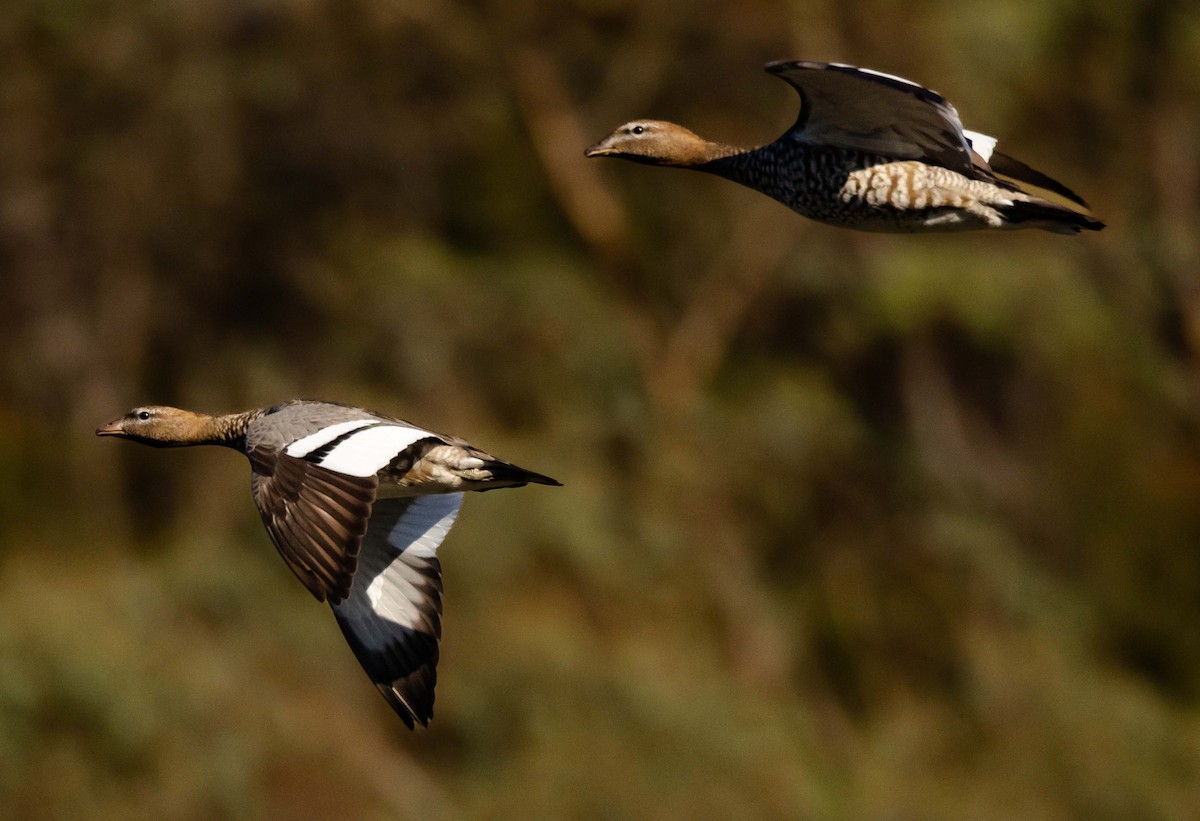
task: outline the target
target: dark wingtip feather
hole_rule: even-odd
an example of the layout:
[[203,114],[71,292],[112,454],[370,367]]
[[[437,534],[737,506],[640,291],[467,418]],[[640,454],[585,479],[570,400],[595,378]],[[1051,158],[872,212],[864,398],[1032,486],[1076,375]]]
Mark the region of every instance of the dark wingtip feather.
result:
[[562,486],[562,483],[555,479],[544,475],[531,472],[527,472],[528,480],[531,483],[553,486]]
[[434,697],[436,682],[436,662],[423,665],[412,673],[391,683],[377,682],[377,688],[410,730],[415,730],[416,725],[427,728],[433,716]]
[[492,473],[492,480],[506,487],[515,486],[523,486],[530,483],[554,486],[562,486],[562,483],[548,476],[525,469],[499,460],[487,464],[487,469]]
[[[437,677],[436,670],[440,655],[437,637],[416,629],[400,627],[400,638],[392,638],[385,647],[373,650],[367,648],[348,620],[340,616],[335,609],[335,616],[349,645],[366,673],[389,704],[411,730],[417,724],[426,727],[432,717]],[[440,633],[440,597],[435,597],[432,609],[426,614],[436,631]]]
[[1106,227],[1103,222],[1089,215],[1049,202],[1036,200],[1027,202],[1017,201],[1000,209],[1005,220],[1012,223],[1036,221],[1044,224],[1037,226],[1053,232],[1067,234],[1077,234],[1082,230],[1099,231]]
[[1002,152],[993,151],[988,161],[989,166],[996,174],[1052,192],[1083,207],[1088,207],[1086,201],[1079,195],[1063,184],[1026,164]]
[[422,665],[411,673],[392,681],[374,681],[378,690],[409,730],[415,730],[417,725],[427,729],[433,717],[436,681],[436,658]]

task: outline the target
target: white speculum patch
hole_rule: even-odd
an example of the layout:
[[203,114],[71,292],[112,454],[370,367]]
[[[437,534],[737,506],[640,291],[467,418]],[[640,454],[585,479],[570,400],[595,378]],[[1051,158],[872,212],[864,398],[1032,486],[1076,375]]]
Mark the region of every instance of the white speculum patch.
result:
[[336,445],[319,463],[322,467],[349,475],[364,477],[373,475],[390,462],[405,448],[416,441],[431,436],[428,432],[419,429],[390,425],[375,425],[354,433]]
[[290,456],[301,458],[327,444],[345,433],[375,424],[372,420],[365,419],[363,420],[355,420],[333,424],[305,437],[300,438],[285,448],[285,453]]
[[977,132],[970,131],[964,129],[963,134],[971,144],[972,149],[982,157],[985,162],[990,160],[992,154],[998,142],[996,138]]
[[389,602],[399,598],[401,609],[409,606],[407,593],[398,596],[391,590],[411,588],[421,577],[413,570],[411,580],[406,572],[405,555],[409,553],[430,558],[434,555],[455,521],[462,502],[462,493],[418,498],[388,533],[387,542],[398,551],[385,570],[374,577],[367,587],[367,595],[373,609],[379,612],[387,612]]

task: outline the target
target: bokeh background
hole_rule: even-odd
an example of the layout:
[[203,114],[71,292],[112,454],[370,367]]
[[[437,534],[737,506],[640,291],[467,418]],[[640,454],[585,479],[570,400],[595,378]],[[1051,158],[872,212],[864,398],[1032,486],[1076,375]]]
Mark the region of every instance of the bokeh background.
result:
[[[701,0],[238,0],[8,0],[0,25],[0,815],[13,818],[237,819],[1178,819],[1200,817],[1200,6],[1183,0],[705,2]],[[455,434],[566,483],[473,496],[442,551],[448,597],[436,718],[431,730],[409,734],[364,677],[332,620],[275,556],[251,503],[245,462],[221,449],[159,451],[94,438],[95,425],[142,402],[236,411],[299,396],[350,401]],[[808,223],[767,198],[713,177],[582,158],[584,146],[634,116],[673,119],[726,142],[769,142],[796,116],[794,92],[759,69],[768,59],[836,59],[908,76],[948,95],[969,125],[1081,192],[1110,227],[1076,239],[1035,232],[916,237],[857,234]]]

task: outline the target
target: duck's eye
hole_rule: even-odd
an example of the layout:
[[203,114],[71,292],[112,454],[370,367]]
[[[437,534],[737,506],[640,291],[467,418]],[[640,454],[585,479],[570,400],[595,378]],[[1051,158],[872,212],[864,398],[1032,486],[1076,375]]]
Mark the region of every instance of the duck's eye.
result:
[[645,127],[640,125],[636,125],[630,129],[631,133],[635,135],[641,135],[646,131]]
[[149,411],[145,410],[142,410],[136,413],[137,419],[142,421],[146,421],[150,419],[151,415]]

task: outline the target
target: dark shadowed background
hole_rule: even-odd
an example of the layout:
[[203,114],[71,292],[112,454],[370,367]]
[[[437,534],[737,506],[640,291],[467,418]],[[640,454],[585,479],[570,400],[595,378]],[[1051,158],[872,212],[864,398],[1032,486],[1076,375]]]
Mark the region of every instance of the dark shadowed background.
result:
[[[227,0],[10,0],[0,19],[0,811],[12,818],[791,819],[1172,819],[1194,817],[1200,792],[1200,7],[1180,0],[851,2]],[[346,400],[452,433],[566,484],[472,496],[442,552],[448,596],[436,718],[430,731],[409,734],[360,671],[333,621],[276,557],[252,505],[245,461],[220,449],[158,451],[94,438],[96,424],[147,401],[229,412],[297,396]],[[766,143],[792,122],[798,100],[760,65],[795,57],[865,64],[928,84],[955,102],[965,122],[1082,193],[1110,228],[1074,239],[1037,232],[916,237],[857,234],[808,223],[767,198],[713,177],[582,158],[584,146],[633,117],[671,118],[726,142]]]

